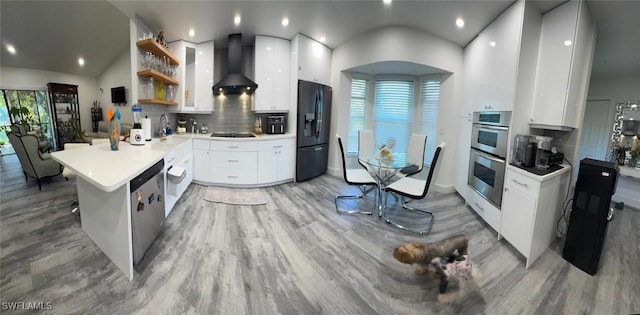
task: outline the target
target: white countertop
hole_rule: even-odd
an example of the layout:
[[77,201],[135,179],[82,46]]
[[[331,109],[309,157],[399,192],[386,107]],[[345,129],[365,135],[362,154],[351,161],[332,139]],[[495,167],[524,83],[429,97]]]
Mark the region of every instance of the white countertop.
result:
[[565,164],[561,164],[562,169],[556,171],[545,175],[538,175],[512,165],[507,165],[508,169],[513,171],[531,178],[537,181],[542,182],[549,180],[572,170],[571,166]]
[[238,137],[211,137],[211,132],[206,134],[194,134],[190,133],[180,134],[175,134],[169,137],[176,137],[192,139],[214,140],[219,141],[266,141],[270,140],[285,139],[294,138],[297,136],[293,133],[281,134],[269,134],[255,135],[255,137],[242,138]]
[[144,145],[135,146],[125,142],[119,142],[119,150],[112,151],[108,143],[100,144],[78,149],[59,151],[51,153],[52,158],[70,169],[76,174],[94,185],[101,190],[111,192],[126,183],[163,158],[167,152],[190,139],[177,137],[169,137],[166,143],[161,143],[159,139],[154,139]]

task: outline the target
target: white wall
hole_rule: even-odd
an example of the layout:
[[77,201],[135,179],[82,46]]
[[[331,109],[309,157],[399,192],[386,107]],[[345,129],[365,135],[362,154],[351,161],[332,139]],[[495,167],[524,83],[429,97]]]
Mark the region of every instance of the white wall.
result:
[[[131,94],[131,61],[129,48],[128,48],[120,55],[114,61],[103,73],[99,75],[97,79],[98,95],[97,99],[101,104],[103,115],[103,120],[106,119],[105,115],[108,108],[112,106],[111,99],[111,88],[121,86],[125,86],[125,90],[127,103],[126,106],[118,106],[114,108],[120,108],[121,118],[121,122],[126,123],[133,123],[132,117],[131,106],[137,102],[137,96]],[[84,129],[91,132],[90,117],[87,124],[83,124]]]
[[599,99],[611,99],[614,103],[630,101],[640,101],[640,75],[635,77],[599,80],[591,80],[588,93],[588,100]]
[[21,68],[1,67],[0,84],[0,88],[13,89],[18,89],[22,88],[29,89],[40,89],[47,90],[47,83],[61,83],[65,84],[78,85],[78,91],[81,125],[82,129],[86,131],[91,131],[91,113],[90,109],[94,101],[98,99],[98,94],[97,79],[94,77],[47,71]]
[[[344,71],[355,67],[383,61],[403,61],[422,64],[441,69],[453,74],[445,77],[441,84],[440,105],[438,121],[439,135],[436,143],[447,142],[442,160],[443,164],[438,178],[435,183],[437,188],[441,191],[452,191],[455,183],[455,153],[458,125],[458,111],[460,99],[462,80],[463,49],[455,44],[419,30],[403,27],[386,27],[369,32],[357,37],[334,49],[332,55],[331,78],[331,85],[333,89],[332,118],[331,132],[333,136],[337,133],[347,136],[350,92],[350,74]],[[334,175],[339,176],[341,166],[334,137],[330,145],[329,172]]]

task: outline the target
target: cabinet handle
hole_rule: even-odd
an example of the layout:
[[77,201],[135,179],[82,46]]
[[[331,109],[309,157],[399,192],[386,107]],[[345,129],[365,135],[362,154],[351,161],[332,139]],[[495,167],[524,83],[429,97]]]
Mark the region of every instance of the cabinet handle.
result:
[[233,149],[238,148],[238,146],[228,146],[229,149]]
[[474,203],[480,210],[484,212],[485,211],[477,202],[475,203]]
[[229,162],[234,163],[238,162],[238,160],[226,160]]
[[230,178],[238,178],[238,176],[234,176],[233,176],[230,175],[226,177]]
[[282,145],[278,145],[280,146],[273,146],[273,148],[282,148]]
[[519,182],[517,179],[512,179],[512,183],[513,182],[527,188],[529,187],[528,184]]

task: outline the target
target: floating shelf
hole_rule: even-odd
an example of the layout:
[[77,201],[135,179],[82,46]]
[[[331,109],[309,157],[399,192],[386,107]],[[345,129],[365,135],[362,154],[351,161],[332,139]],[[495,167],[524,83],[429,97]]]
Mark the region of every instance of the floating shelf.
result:
[[159,57],[166,56],[169,60],[171,65],[179,65],[178,59],[166,49],[166,48],[155,42],[155,40],[151,38],[147,39],[141,40],[136,43],[138,47],[148,51]]
[[152,104],[167,105],[176,106],[178,105],[177,102],[172,101],[168,101],[156,99],[138,99],[138,103],[148,104]]
[[142,70],[137,72],[137,75],[141,77],[150,77],[154,78],[154,80],[163,82],[170,85],[178,85],[179,83],[178,81],[163,74],[155,70],[151,69],[145,69],[147,70]]

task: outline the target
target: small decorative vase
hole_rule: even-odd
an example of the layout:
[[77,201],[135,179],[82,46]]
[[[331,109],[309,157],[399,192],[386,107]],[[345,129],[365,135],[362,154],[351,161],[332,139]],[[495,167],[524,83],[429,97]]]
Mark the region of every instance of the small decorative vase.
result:
[[116,151],[118,150],[119,146],[120,123],[118,119],[112,119],[109,123],[109,131],[108,129],[109,135],[109,141],[111,149],[111,150]]

